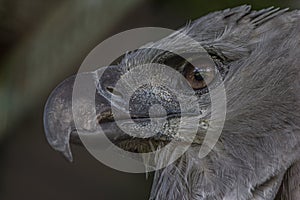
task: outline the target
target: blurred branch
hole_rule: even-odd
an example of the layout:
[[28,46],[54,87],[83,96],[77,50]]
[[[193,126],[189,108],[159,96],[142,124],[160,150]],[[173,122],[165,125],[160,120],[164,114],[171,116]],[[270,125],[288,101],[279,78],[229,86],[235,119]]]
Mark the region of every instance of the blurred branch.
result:
[[40,102],[42,97],[49,92],[49,88],[53,86],[59,80],[73,68],[74,63],[83,57],[113,26],[121,17],[140,1],[136,0],[75,0],[64,2],[59,8],[51,13],[43,22],[32,35],[20,44],[17,47],[0,65],[4,73],[0,75],[0,103],[1,107],[0,118],[0,139],[3,138],[4,134],[8,129],[17,124],[18,120],[23,116],[25,116],[32,110],[33,106]]

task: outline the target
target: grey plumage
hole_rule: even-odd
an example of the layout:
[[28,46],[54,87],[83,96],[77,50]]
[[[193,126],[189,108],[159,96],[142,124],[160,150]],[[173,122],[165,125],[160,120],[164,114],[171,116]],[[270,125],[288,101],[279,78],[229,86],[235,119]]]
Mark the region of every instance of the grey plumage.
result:
[[[227,112],[225,124],[220,139],[208,157],[201,159],[197,157],[200,147],[199,143],[194,143],[180,159],[167,167],[156,172],[155,175],[150,199],[157,199],[172,200],[176,199],[189,200],[229,200],[236,199],[240,200],[261,199],[270,200],[274,199],[295,200],[300,199],[300,176],[299,171],[300,143],[300,56],[300,12],[270,8],[258,11],[251,11],[250,6],[240,6],[240,7],[212,13],[190,23],[180,30],[187,34],[199,42],[207,52],[221,60],[224,68],[228,69],[223,81],[226,90],[227,102]],[[140,63],[145,63],[157,59],[157,52],[142,50],[128,54],[119,64],[124,68]],[[174,45],[177,35],[174,34],[162,40],[147,46],[157,47]],[[195,51],[198,47],[191,47],[180,44],[178,48],[181,52]]]
[[299,159],[299,66],[299,41],[300,22],[299,11],[292,11],[267,9],[260,11],[251,11],[249,6],[240,7],[210,14],[192,23],[189,28],[190,34],[199,41],[209,51],[217,52],[228,61],[231,69],[225,80],[227,100],[227,113],[225,125],[220,139],[210,156],[202,160],[190,161],[188,157],[196,157],[195,148],[189,150],[179,163],[168,167],[155,175],[152,199],[274,199],[283,178],[284,181],[277,195],[277,199],[299,199],[299,186],[300,176],[297,164],[287,171],[288,167]]

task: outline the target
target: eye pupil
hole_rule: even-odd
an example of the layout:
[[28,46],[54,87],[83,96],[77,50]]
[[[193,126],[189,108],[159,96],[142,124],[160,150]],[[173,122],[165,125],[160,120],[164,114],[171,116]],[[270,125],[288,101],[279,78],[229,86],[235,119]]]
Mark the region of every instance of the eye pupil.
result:
[[194,79],[198,81],[203,81],[204,80],[199,70],[199,69],[196,68],[194,71]]
[[184,65],[183,74],[187,80],[190,86],[195,90],[200,90],[205,88],[214,80],[215,76],[215,63],[212,61],[208,60],[205,58],[200,57],[198,58],[192,59]]

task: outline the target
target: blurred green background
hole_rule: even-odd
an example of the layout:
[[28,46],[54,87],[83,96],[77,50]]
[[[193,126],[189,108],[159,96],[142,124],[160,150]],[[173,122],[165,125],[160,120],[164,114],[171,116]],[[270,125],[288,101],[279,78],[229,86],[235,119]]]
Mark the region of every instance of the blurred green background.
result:
[[48,95],[59,82],[76,72],[85,56],[99,43],[109,36],[128,29],[146,26],[156,26],[175,29],[185,24],[188,20],[197,18],[209,12],[245,4],[250,4],[256,9],[272,6],[298,8],[300,4],[297,0],[280,1],[260,0],[247,1],[231,0],[215,0],[211,1],[193,0],[50,0],[0,0],[0,115],[0,200],[35,199],[51,200],[56,199],[70,199],[74,200],[89,199],[120,199],[124,200],[147,199],[151,188],[151,176],[147,180],[145,174],[128,174],[111,169],[98,162],[83,148],[74,146],[73,151],[76,163],[70,164],[47,144],[44,134],[42,120],[43,108]]

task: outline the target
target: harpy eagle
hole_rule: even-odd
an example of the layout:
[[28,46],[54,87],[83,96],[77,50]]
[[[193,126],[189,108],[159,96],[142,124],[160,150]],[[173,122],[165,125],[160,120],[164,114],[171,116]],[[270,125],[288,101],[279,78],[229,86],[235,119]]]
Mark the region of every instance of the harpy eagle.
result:
[[[146,63],[161,63],[173,68],[184,76],[197,97],[197,101],[203,110],[210,105],[208,85],[212,85],[212,91],[220,82],[214,79],[221,80],[226,92],[226,117],[220,138],[206,157],[202,158],[197,156],[203,140],[203,133],[200,124],[204,121],[210,126],[210,120],[204,120],[209,114],[209,108],[199,121],[199,128],[191,145],[181,157],[169,165],[155,172],[150,199],[189,200],[245,200],[300,199],[300,142],[300,34],[300,11],[269,8],[253,12],[250,6],[242,6],[212,13],[194,21],[179,30],[195,40],[204,48],[213,62],[203,62],[198,56],[197,48],[184,43],[173,45],[177,35],[173,34],[151,45],[153,49],[142,48],[128,53],[109,66],[102,77],[95,95],[98,122],[106,131],[107,137],[118,146],[128,151],[142,152],[157,148],[175,139],[178,149],[185,139],[184,136],[179,138],[173,135],[175,119],[186,117],[178,109],[178,100],[163,87],[146,86],[137,91],[130,100],[131,116],[136,124],[147,123],[150,105],[159,103],[165,107],[167,121],[174,126],[163,126],[157,135],[146,138],[134,138],[123,133],[116,126],[110,110],[114,105],[109,101],[109,97],[117,80],[136,65]],[[77,132],[80,128],[87,130],[87,135],[93,131],[88,130],[90,126],[75,127],[72,112],[72,90],[75,77],[71,77],[62,82],[51,94],[46,104],[44,118],[46,137],[53,148],[63,153],[67,158],[72,159],[69,143],[81,144]],[[192,65],[189,61],[176,54],[155,49],[155,47],[175,45],[179,53],[190,56],[198,65]],[[81,118],[89,118],[88,114],[84,113]],[[216,71],[211,69],[216,69],[221,77],[216,77]]]

